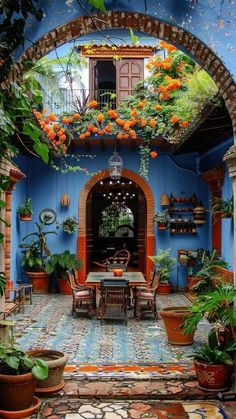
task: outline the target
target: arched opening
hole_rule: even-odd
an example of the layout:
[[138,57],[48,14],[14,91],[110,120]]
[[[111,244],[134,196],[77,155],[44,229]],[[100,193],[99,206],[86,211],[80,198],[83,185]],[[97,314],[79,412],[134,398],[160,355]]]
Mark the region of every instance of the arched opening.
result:
[[[91,177],[82,190],[79,199],[79,216],[78,257],[83,260],[83,267],[79,274],[80,280],[84,282],[86,277],[87,272],[93,268],[93,261],[98,261],[97,249],[102,256],[110,256],[110,252],[124,248],[124,246],[131,252],[131,258],[130,269],[142,271],[144,274],[149,275],[150,267],[150,261],[147,256],[154,254],[154,228],[153,224],[154,210],[154,199],[151,189],[144,179],[137,174],[127,169],[123,169],[121,178],[118,184],[114,182],[110,185],[109,171],[105,170]],[[117,219],[107,224],[107,228],[101,227],[100,223],[106,215],[111,199],[107,196],[114,197],[114,202],[119,201],[116,197],[122,196],[121,203],[127,201],[127,206],[133,215],[133,220],[128,227],[126,218],[123,228]],[[111,224],[111,235],[107,237],[108,231]],[[136,234],[132,235],[133,228]],[[103,235],[98,234],[103,230]],[[122,204],[124,209],[126,204]]]
[[146,256],[145,252],[147,207],[145,195],[142,189],[134,182],[128,178],[124,177],[115,181],[108,178],[98,182],[91,190],[88,196],[86,212],[87,224],[86,232],[87,240],[86,244],[87,250],[87,272],[98,269],[98,264],[107,258],[114,255],[118,250],[127,249],[130,255],[128,266],[129,270],[137,270],[145,273],[145,262]]

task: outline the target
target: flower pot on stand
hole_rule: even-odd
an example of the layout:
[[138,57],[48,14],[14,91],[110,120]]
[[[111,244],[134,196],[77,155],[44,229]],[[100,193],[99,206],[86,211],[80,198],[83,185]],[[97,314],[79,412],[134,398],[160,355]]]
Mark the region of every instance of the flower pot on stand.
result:
[[33,286],[33,292],[36,293],[46,293],[48,292],[49,284],[49,278],[50,278],[49,274],[43,271],[41,272],[26,272],[26,274],[29,280],[30,284],[34,285]]
[[157,293],[163,295],[167,295],[171,293],[172,284],[168,283],[159,283],[158,287],[157,288]]
[[63,353],[64,352],[54,350],[42,349],[37,349],[33,350],[29,350],[28,355],[33,359],[41,358],[48,366],[49,371],[48,372],[48,378],[44,380],[37,381],[36,393],[52,393],[61,390],[64,385],[63,377],[63,373],[65,365],[68,360],[68,356]]
[[59,292],[62,294],[66,295],[70,295],[72,294],[72,290],[67,281],[65,278],[58,278],[58,284]]
[[205,363],[202,361],[194,359],[194,365],[200,390],[220,392],[218,391],[225,391],[229,388],[230,382],[230,366],[225,364],[213,364]]
[[167,307],[160,310],[160,315],[163,319],[166,330],[168,341],[170,344],[183,346],[186,345],[192,345],[193,341],[195,330],[188,334],[183,334],[183,329],[182,327],[185,320],[186,315],[190,314],[189,307]]

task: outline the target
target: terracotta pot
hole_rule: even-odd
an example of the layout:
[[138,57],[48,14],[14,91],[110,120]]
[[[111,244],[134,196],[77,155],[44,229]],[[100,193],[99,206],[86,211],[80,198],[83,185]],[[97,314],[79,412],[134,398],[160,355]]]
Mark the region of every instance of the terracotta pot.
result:
[[33,292],[36,293],[48,293],[50,275],[48,273],[44,272],[26,272],[27,277],[28,277],[30,282],[33,286]]
[[66,279],[58,278],[58,286],[60,293],[66,295],[70,295],[72,294],[72,290],[68,283]]
[[117,268],[116,267],[113,271],[114,276],[117,277],[121,277],[123,274],[123,269]]
[[187,276],[187,289],[190,291],[192,291],[192,288],[200,282],[202,278],[200,277]]
[[186,345],[192,345],[195,332],[194,330],[192,333],[187,334],[183,334],[183,330],[181,326],[182,326],[185,320],[185,316],[189,313],[189,307],[166,307],[161,310],[160,313],[165,325],[168,341],[170,344],[183,346]]
[[33,413],[37,411],[41,403],[40,399],[38,397],[34,396],[33,397],[32,403],[30,407],[26,409],[13,411],[11,410],[0,410],[0,417],[2,418],[9,419],[13,419],[30,418]]
[[157,290],[158,294],[165,295],[170,294],[172,286],[172,285],[168,283],[164,284],[160,283],[158,286]]
[[218,391],[216,392],[228,390],[230,383],[230,367],[225,364],[208,364],[201,361],[194,359],[194,365],[200,389],[205,390]]
[[167,228],[167,224],[165,223],[158,223],[158,230],[166,230]]
[[32,217],[32,215],[30,214],[19,214],[19,219],[22,221],[31,221]]
[[43,349],[35,349],[37,350],[32,350],[28,352],[29,356],[34,359],[42,359],[48,366],[49,370],[49,374],[47,379],[43,380],[39,380],[37,383],[37,388],[48,388],[56,387],[62,383],[62,378],[65,365],[68,360],[67,355],[60,351]]
[[26,409],[30,407],[32,403],[33,397],[37,382],[30,372],[30,373],[18,375],[7,375],[0,373],[0,410],[7,410],[14,411]]

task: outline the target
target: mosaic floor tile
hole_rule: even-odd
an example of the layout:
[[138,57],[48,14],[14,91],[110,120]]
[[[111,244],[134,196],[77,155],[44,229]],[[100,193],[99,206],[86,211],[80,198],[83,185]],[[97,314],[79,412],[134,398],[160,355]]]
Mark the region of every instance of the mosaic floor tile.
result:
[[[127,325],[115,322],[104,322],[103,324],[95,317],[91,319],[71,316],[71,296],[53,295],[33,295],[33,306],[27,305],[25,314],[19,313],[14,317],[18,321],[15,330],[17,337],[17,342],[22,349],[39,348],[60,349],[68,354],[70,358],[69,364],[76,365],[109,365],[113,364],[140,365],[154,365],[160,363],[174,363],[178,364],[183,362],[190,363],[189,359],[185,357],[179,361],[180,354],[192,352],[192,347],[179,347],[168,344],[162,320],[150,318],[137,322],[133,317],[132,311],[130,311]],[[183,294],[171,294],[170,296],[158,296],[158,309],[164,306],[182,306],[191,304]],[[205,340],[209,327],[207,321],[203,321],[199,326],[195,339],[195,346],[200,344]]]

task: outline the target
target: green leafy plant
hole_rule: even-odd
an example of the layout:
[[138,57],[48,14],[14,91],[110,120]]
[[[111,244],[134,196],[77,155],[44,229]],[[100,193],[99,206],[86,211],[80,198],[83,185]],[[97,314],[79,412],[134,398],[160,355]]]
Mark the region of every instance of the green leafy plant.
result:
[[38,224],[37,221],[35,224],[37,229],[38,230],[25,236],[22,241],[24,241],[32,236],[33,239],[31,243],[22,243],[19,248],[23,249],[23,255],[21,265],[25,267],[26,271],[36,272],[45,270],[46,263],[47,257],[51,254],[47,246],[46,236],[53,234],[58,234],[53,231],[44,231],[45,223]]
[[229,199],[216,198],[215,201],[215,203],[212,209],[212,214],[216,216],[216,222],[218,219],[218,215],[222,218],[227,218],[232,217],[234,210],[234,208],[233,197]]
[[1,373],[8,373],[12,375],[19,375],[27,373],[27,372],[31,372],[34,377],[38,380],[42,380],[48,378],[48,366],[43,360],[39,359],[32,360],[26,353],[19,349],[12,347],[6,347],[0,346],[0,365]]
[[209,333],[208,338],[208,343],[203,344],[201,347],[197,348],[193,351],[191,355],[187,355],[187,356],[193,357],[197,360],[202,361],[209,364],[222,364],[233,365],[234,361],[232,357],[232,353],[236,350],[236,341],[232,341],[228,343],[224,344],[219,344],[216,332],[214,328],[212,328]]
[[5,274],[4,272],[0,272],[0,297],[2,297],[4,293],[6,285],[6,279]]
[[32,207],[32,203],[31,198],[25,198],[24,202],[18,207],[17,213],[19,214],[32,215],[33,213]]
[[159,282],[163,284],[168,283],[169,283],[170,279],[170,273],[173,269],[176,262],[176,258],[174,258],[170,257],[170,252],[171,248],[166,250],[160,249],[157,255],[149,257],[154,262],[156,269],[156,270],[160,272],[160,278]]
[[51,255],[50,259],[47,264],[45,268],[45,271],[50,274],[55,273],[59,279],[64,279],[66,276],[66,272],[67,270],[71,271],[73,269],[77,270],[81,268],[82,264],[81,260],[77,259],[77,255],[70,253],[69,249],[64,252],[59,254],[55,254]]
[[168,220],[168,210],[169,209],[165,210],[161,213],[160,212],[156,212],[153,219],[153,222],[159,224],[167,224]]
[[62,226],[64,232],[69,233],[67,234],[72,234],[76,232],[78,228],[78,222],[76,218],[74,217],[68,217],[63,220],[63,222],[59,225]]

